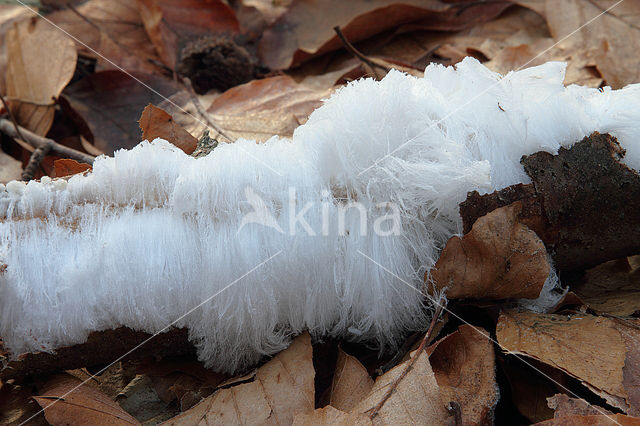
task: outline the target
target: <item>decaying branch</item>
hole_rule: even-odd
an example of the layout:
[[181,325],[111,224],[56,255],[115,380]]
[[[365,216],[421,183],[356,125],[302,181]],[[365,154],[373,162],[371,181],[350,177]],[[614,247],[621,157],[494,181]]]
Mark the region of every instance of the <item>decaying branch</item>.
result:
[[96,332],[91,333],[85,343],[59,348],[54,353],[42,352],[21,354],[17,359],[9,361],[4,355],[0,345],[0,360],[2,367],[0,374],[0,379],[5,382],[12,379],[19,383],[26,378],[59,371],[87,367],[105,366],[117,359],[125,360],[159,356],[175,356],[191,354],[195,353],[195,348],[188,340],[188,330],[184,329],[173,328],[163,333],[153,336],[148,333],[137,331],[124,327],[115,329]]
[[519,217],[520,221],[536,232],[551,252],[557,269],[568,271],[588,268],[604,262],[640,253],[640,175],[621,162],[625,152],[613,136],[596,132],[568,149],[561,148],[556,156],[543,151],[522,158],[521,162],[534,183],[526,185],[519,184],[482,196],[475,192],[470,193],[466,201],[460,204],[460,211],[466,233],[476,220],[494,209],[519,201],[524,205]]
[[23,174],[23,178],[32,178],[40,163],[44,157],[49,153],[72,159],[82,163],[93,164],[95,157],[60,144],[51,139],[36,134],[20,126],[17,126],[9,120],[4,118],[0,118],[0,132],[1,132],[11,137],[20,139],[32,146],[36,148],[31,157],[29,163],[25,169]]

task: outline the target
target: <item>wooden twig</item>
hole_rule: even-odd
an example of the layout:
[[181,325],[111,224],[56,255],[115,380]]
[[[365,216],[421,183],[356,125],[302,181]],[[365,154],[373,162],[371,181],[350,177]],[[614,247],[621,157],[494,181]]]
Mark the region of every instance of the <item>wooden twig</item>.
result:
[[1,132],[13,138],[19,138],[30,145],[36,148],[32,154],[26,169],[22,173],[26,173],[28,169],[33,169],[33,175],[42,160],[46,154],[51,153],[66,158],[70,158],[82,163],[93,164],[95,157],[60,144],[51,139],[38,135],[20,126],[16,125],[9,120],[0,117],[0,132]]
[[456,426],[461,426],[463,425],[462,418],[462,411],[460,405],[455,401],[450,401],[447,407],[447,411],[454,417],[453,421],[454,419],[453,425]]
[[1,93],[0,96],[0,100],[1,100],[4,107],[5,108],[10,119],[13,124],[19,139],[23,140],[24,142],[24,138],[21,134],[21,132],[18,124],[13,114],[10,109],[8,104],[2,95]]
[[27,165],[24,169],[21,175],[21,179],[24,181],[28,181],[32,179],[35,175],[41,163],[46,156],[51,150],[51,146],[48,142],[47,144],[37,147],[32,153],[30,157]]
[[437,303],[437,306],[428,329],[420,345],[415,352],[412,358],[410,359],[400,375],[389,387],[387,391],[379,403],[375,407],[371,409],[368,415],[370,419],[375,418],[384,405],[396,390],[399,384],[406,376],[413,367],[417,360],[426,348],[427,344],[430,340],[436,324],[445,306],[445,298],[441,296]]
[[375,70],[377,68],[384,70],[384,71],[389,73],[390,69],[386,67],[376,63],[368,57],[358,50],[349,42],[342,32],[339,26],[333,28],[339,38],[342,42],[346,50],[362,62],[370,67],[376,78],[379,79],[380,77]]
[[190,79],[186,77],[183,77],[182,80],[193,103],[198,113],[206,122],[211,128],[217,132],[217,134],[225,138],[230,142],[235,141],[229,136],[215,123],[211,119],[204,109],[202,105],[196,95],[192,85]]

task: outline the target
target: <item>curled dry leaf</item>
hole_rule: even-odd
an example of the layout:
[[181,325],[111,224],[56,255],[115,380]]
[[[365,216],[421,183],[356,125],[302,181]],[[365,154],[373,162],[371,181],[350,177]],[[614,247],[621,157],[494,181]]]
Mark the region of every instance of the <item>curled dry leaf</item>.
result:
[[76,47],[80,55],[97,59],[96,70],[114,69],[118,66],[132,72],[155,73],[161,72],[160,60],[142,24],[139,12],[134,2],[127,0],[90,0],[76,6],[74,10],[67,8],[51,13],[47,18],[81,42],[76,42]]
[[503,389],[507,390],[501,397],[515,407],[519,413],[528,419],[532,423],[547,420],[553,417],[553,410],[548,407],[546,398],[559,393],[558,384],[564,387],[568,376],[561,371],[534,360],[528,360],[529,366],[514,356],[507,356],[497,358],[500,365],[500,369],[508,381]]
[[640,425],[640,418],[626,416],[621,414],[614,414],[609,416],[605,415],[576,415],[547,420],[534,424],[537,426],[600,426],[604,425],[631,426],[636,426]]
[[178,90],[176,85],[170,80],[159,75],[133,74],[137,78],[153,89],[154,91],[120,71],[111,70],[97,72],[69,86],[64,92],[64,96],[73,110],[73,116],[81,122],[81,128],[88,129],[88,134],[83,135],[101,151],[108,155],[121,148],[129,149],[138,144],[141,140],[140,130],[136,122],[130,117],[139,117],[141,112],[149,103],[156,104],[160,103],[164,96],[169,97]]
[[640,268],[632,269],[627,257],[616,261],[610,261],[586,271],[582,282],[571,286],[572,291],[594,311],[600,314],[606,314],[623,317],[628,316],[633,316],[640,312]]
[[101,392],[85,384],[80,380],[72,376],[66,374],[54,376],[43,385],[39,396],[33,397],[44,410],[45,417],[50,424],[125,424],[136,425],[140,424],[136,419],[127,413],[115,402]]
[[466,298],[490,299],[525,298],[537,298],[550,272],[545,246],[535,233],[518,221],[518,214],[522,208],[520,201],[510,205],[497,209],[478,219],[473,226],[471,231],[462,238],[455,236],[450,239],[444,249],[431,274],[435,288],[439,290],[447,288],[447,297],[451,299]]
[[290,347],[277,355],[263,366],[258,369],[252,381],[221,389],[192,408],[168,421],[163,425],[230,424],[292,424],[295,414],[310,413],[314,410],[314,379],[315,373],[312,360],[311,340],[309,334],[305,333],[294,340]]
[[59,159],[54,161],[54,177],[64,177],[92,170],[92,166],[88,164],[79,162],[75,160],[71,159]]
[[142,138],[149,141],[152,141],[157,138],[161,138],[167,140],[181,149],[187,154],[191,154],[197,147],[197,139],[189,133],[181,126],[173,120],[172,116],[163,110],[151,104],[145,107],[140,118],[139,123],[142,133]]
[[339,348],[335,371],[331,388],[329,405],[345,412],[349,412],[352,409],[369,394],[374,384],[373,380],[370,376],[365,367],[354,357],[345,353],[342,349]]
[[[373,424],[401,424],[409,419],[415,424],[425,424],[434,425],[443,424],[449,420],[449,416],[445,408],[435,376],[430,364],[428,356],[425,351],[421,351],[413,367],[399,383],[396,389],[372,419]],[[387,393],[388,387],[395,383],[397,378],[402,374],[406,366],[411,361],[405,361],[383,375],[377,378],[370,394],[353,409],[352,413],[365,413],[371,417],[374,409]]]
[[33,18],[15,23],[13,28],[6,35],[7,57],[8,58],[5,77],[5,82],[10,108],[19,124],[37,134],[44,135],[48,132],[53,122],[55,100],[73,77],[77,59],[77,55],[74,43],[65,35],[45,21]]
[[326,407],[314,410],[312,413],[306,414],[299,414],[295,416],[293,424],[295,426],[314,426],[318,425],[327,426],[352,426],[367,426],[373,424],[370,418],[364,414],[348,413],[339,410],[331,406],[326,406]]
[[213,121],[221,127],[225,132],[233,138],[244,138],[264,141],[275,135],[291,137],[295,128],[304,123],[312,111],[321,105],[321,100],[329,96],[332,90],[315,90],[298,84],[289,76],[278,76],[259,80],[255,80],[227,91],[213,101],[208,110]]
[[503,349],[513,353],[523,354],[562,370],[581,381],[585,386],[603,398],[610,404],[631,415],[639,415],[640,408],[640,320],[634,319],[621,320],[584,315],[567,316],[510,311],[505,311],[500,316],[496,332],[498,342]]
[[[32,17],[33,13],[29,10],[18,3],[14,4],[4,4],[0,4],[0,69],[6,70],[7,59],[7,52],[5,40],[6,35],[13,27],[13,23]],[[0,93],[6,94],[6,90],[5,79],[0,77]]]
[[333,28],[338,25],[351,42],[363,40],[373,35],[398,26],[411,23],[413,27],[405,29],[457,30],[478,22],[493,18],[509,5],[501,2],[489,2],[468,7],[462,7],[438,0],[406,0],[402,2],[395,0],[373,0],[369,1],[357,0],[351,1],[331,0],[322,2],[302,1],[294,2],[289,8],[264,34],[259,45],[259,52],[264,63],[272,69],[287,69],[297,65],[313,56],[332,51],[341,47],[341,43],[335,35]]
[[640,47],[640,28],[637,24],[637,17],[640,13],[640,2],[614,2],[602,0],[576,0],[559,2],[551,0],[528,0],[518,2],[535,10],[544,16],[554,41],[560,43],[561,47],[578,55],[591,58],[607,84],[616,89],[640,80],[640,57],[636,54]]
[[586,415],[602,415],[604,414],[609,415],[613,413],[601,407],[595,407],[583,399],[577,398],[572,398],[564,394],[557,394],[547,399],[549,408],[553,409],[555,411],[554,418],[568,417],[575,415],[585,416]]
[[487,332],[469,325],[462,325],[457,331],[449,335],[432,345],[432,352],[429,358],[444,402],[453,401],[457,402],[462,410],[462,419],[464,424],[493,424],[493,411],[499,399],[499,390],[496,382],[494,349]]
[[39,405],[32,399],[33,393],[30,386],[25,387],[6,383],[0,384],[0,424],[10,426],[16,426],[24,424],[31,426],[44,426],[49,425],[44,416]]

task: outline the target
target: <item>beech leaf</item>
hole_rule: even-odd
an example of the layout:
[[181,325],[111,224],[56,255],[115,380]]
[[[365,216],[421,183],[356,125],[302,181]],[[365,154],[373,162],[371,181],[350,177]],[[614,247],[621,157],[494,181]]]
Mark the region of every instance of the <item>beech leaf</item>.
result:
[[55,100],[72,78],[75,70],[77,55],[74,43],[65,35],[45,21],[33,18],[16,23],[6,36],[7,60],[5,79],[6,88],[11,110],[20,125],[40,135],[45,135],[49,130],[53,122]]
[[488,333],[469,325],[462,325],[457,331],[449,335],[432,345],[433,351],[429,359],[439,386],[443,401],[455,401],[461,406],[463,424],[490,424],[493,420],[493,411],[498,401],[500,394],[496,380],[495,367],[495,356],[492,342],[489,339]]
[[181,126],[173,120],[172,116],[163,110],[149,103],[143,111],[139,121],[139,124],[142,131],[142,139],[152,141],[157,138],[161,138],[167,140],[181,149],[187,154],[191,154],[197,147],[197,139],[190,134]]
[[450,239],[444,249],[431,274],[435,286],[437,290],[447,289],[447,297],[451,299],[466,298],[491,299],[525,298],[532,299],[538,297],[550,271],[546,250],[544,244],[533,231],[518,221],[518,214],[521,209],[521,203],[517,202],[507,206],[499,208],[478,219],[470,232],[462,237],[455,236]]
[[43,386],[39,396],[33,397],[44,410],[45,417],[50,424],[124,424],[139,425],[140,423],[106,395],[94,388],[85,384],[80,380],[67,374],[54,376]]
[[54,177],[64,177],[87,171],[92,169],[91,165],[85,163],[81,163],[75,160],[71,159],[59,159],[54,161]]
[[225,133],[234,138],[243,138],[264,141],[275,135],[291,137],[295,128],[306,122],[309,114],[322,104],[321,100],[329,96],[332,90],[317,90],[308,88],[297,83],[289,76],[277,76],[260,80],[255,80],[240,86],[230,89],[214,100],[208,110],[214,122],[224,129]]
[[[413,366],[399,383],[396,389],[373,418],[373,424],[401,424],[410,418],[414,424],[443,424],[450,419],[445,408],[435,376],[430,364],[428,356],[425,351],[421,351]],[[352,410],[353,413],[369,413],[375,408],[385,395],[390,387],[403,372],[409,360],[398,365],[383,375],[378,377],[369,395]]]
[[496,331],[497,341],[503,349],[513,353],[524,354],[561,370],[578,379],[588,388],[603,398],[610,404],[631,415],[638,415],[640,411],[640,319],[627,319],[623,322],[615,319],[598,317],[586,314],[566,315],[537,314],[528,312],[504,311],[500,316]]
[[215,424],[219,423],[234,424],[292,424],[295,414],[312,412],[314,408],[314,382],[315,372],[313,366],[311,340],[309,334],[305,333],[294,340],[290,347],[283,351],[257,370],[253,381],[221,389],[192,408],[162,424],[175,425]]
[[367,396],[373,387],[374,382],[364,366],[354,357],[345,353],[342,349],[338,349],[338,356],[330,394],[330,405],[345,412],[349,412],[352,409],[363,399]]

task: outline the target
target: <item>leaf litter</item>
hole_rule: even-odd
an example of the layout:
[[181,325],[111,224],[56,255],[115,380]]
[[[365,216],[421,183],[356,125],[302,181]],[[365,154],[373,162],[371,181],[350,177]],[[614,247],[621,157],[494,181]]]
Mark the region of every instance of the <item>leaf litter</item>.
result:
[[[637,245],[608,246],[601,256],[571,245],[562,204],[553,204],[562,193],[534,174],[552,167],[549,162],[530,166],[536,190],[520,189],[490,195],[491,200],[469,196],[465,234],[449,240],[431,278],[437,291],[446,288],[451,310],[469,303],[492,316],[464,315],[470,326],[451,316],[436,328],[437,340],[422,353],[405,348],[404,359],[387,373],[374,372],[386,360],[359,345],[333,349],[333,359],[316,359],[316,343],[303,333],[291,346],[246,376],[234,378],[214,377],[186,367],[196,362],[180,349],[173,367],[159,367],[165,359],[123,360],[115,366],[112,392],[90,385],[109,373],[92,376],[93,366],[64,363],[47,353],[48,367],[42,368],[38,353],[25,356],[32,364],[24,370],[12,360],[13,377],[5,367],[0,392],[8,396],[0,406],[2,423],[17,424],[27,420],[56,424],[74,420],[92,423],[136,424],[149,418],[132,395],[155,394],[158,408],[169,403],[168,415],[182,412],[165,424],[231,423],[326,424],[389,424],[398,422],[446,424],[514,423],[531,415],[517,402],[520,394],[542,388],[559,390],[535,419],[543,424],[637,424],[640,407],[637,266]],[[538,0],[460,4],[445,2],[336,2],[321,6],[304,1],[184,2],[141,0],[137,2],[90,0],[74,6],[41,6],[51,21],[83,42],[77,43],[20,7],[0,5],[0,66],[5,72],[0,87],[18,124],[44,137],[63,115],[73,123],[66,132],[85,141],[83,149],[92,154],[133,147],[142,138],[165,137],[190,154],[207,129],[218,138],[210,122],[233,139],[241,137],[263,141],[273,135],[288,136],[341,84],[392,67],[418,73],[431,60],[452,66],[468,54],[481,59],[491,69],[501,72],[554,60],[568,61],[565,83],[619,88],[639,81],[637,3],[625,2],[608,11],[613,2],[582,0],[561,3]],[[548,313],[531,313],[514,308],[514,299],[538,297],[551,267],[545,251],[549,246],[574,296],[572,303],[560,303]],[[53,178],[85,172],[91,166],[46,154],[42,163],[55,163]],[[31,154],[24,143],[3,141],[2,154],[26,166]],[[609,229],[639,227],[635,216],[624,213],[625,224],[610,220],[591,241],[607,241]],[[506,367],[517,356],[530,361],[549,374],[527,375]],[[316,389],[314,363],[334,372],[325,389]],[[94,377],[88,384],[68,375],[54,375],[57,366],[85,368],[79,377]],[[622,192],[606,187],[606,195],[625,203],[630,186],[621,184]],[[127,72],[159,91],[169,102],[134,82]],[[596,204],[594,192],[582,186],[583,202]],[[363,56],[355,60],[343,48],[352,43]],[[182,77],[190,78],[198,94],[191,97]],[[80,359],[86,346],[67,349]],[[582,183],[587,177],[568,176],[569,181]],[[172,346],[188,345],[186,339],[174,339]],[[520,386],[505,386],[500,374]],[[333,27],[340,27],[346,40],[340,40]],[[42,166],[36,176],[47,177]],[[108,333],[97,338],[113,341]],[[329,397],[320,404],[322,391]],[[499,346],[489,343],[494,335]]]

